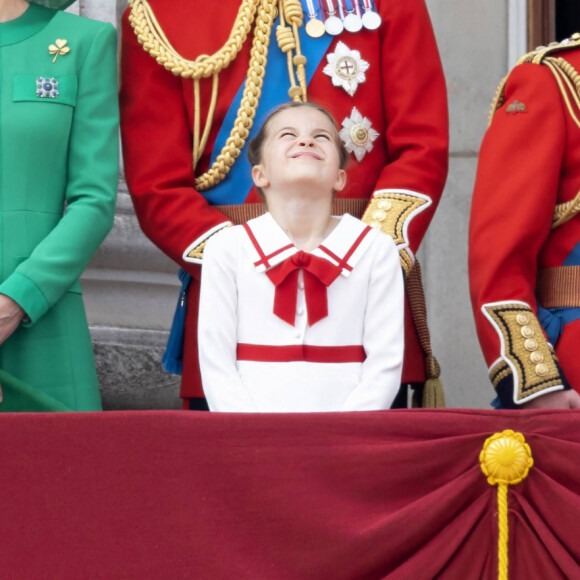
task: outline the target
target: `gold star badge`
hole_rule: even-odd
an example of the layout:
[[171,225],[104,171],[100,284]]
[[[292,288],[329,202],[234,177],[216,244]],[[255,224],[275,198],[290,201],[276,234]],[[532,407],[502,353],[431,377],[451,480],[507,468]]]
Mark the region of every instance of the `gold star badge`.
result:
[[65,55],[70,52],[70,47],[66,46],[68,41],[65,39],[57,39],[54,44],[49,45],[48,49],[50,54],[54,55],[53,64],[55,63],[59,55]]

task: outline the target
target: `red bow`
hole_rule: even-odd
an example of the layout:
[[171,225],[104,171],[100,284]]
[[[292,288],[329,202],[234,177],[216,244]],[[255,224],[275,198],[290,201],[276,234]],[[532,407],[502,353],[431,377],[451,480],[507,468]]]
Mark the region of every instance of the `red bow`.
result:
[[273,313],[289,324],[293,326],[295,322],[299,273],[303,269],[306,305],[308,316],[308,322],[311,326],[328,315],[328,305],[326,288],[340,275],[341,268],[332,264],[328,260],[300,251],[290,258],[266,272],[268,276],[276,287]]

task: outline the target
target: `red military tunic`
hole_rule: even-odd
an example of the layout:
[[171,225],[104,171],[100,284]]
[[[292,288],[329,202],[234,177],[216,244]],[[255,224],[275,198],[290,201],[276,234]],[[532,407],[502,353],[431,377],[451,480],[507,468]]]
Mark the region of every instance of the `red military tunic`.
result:
[[566,202],[574,200],[580,189],[580,139],[578,98],[580,86],[566,81],[571,66],[580,71],[580,42],[568,43],[526,55],[510,74],[498,94],[498,106],[481,148],[471,213],[469,259],[471,294],[478,334],[490,375],[503,407],[515,407],[543,394],[567,388],[567,382],[580,390],[580,359],[577,353],[580,336],[580,304],[571,301],[575,293],[565,289],[580,262],[580,219]]
[[[327,108],[346,132],[362,125],[367,131],[367,140],[351,155],[346,188],[337,195],[342,199],[361,201],[363,210],[375,192],[378,196],[364,218],[395,238],[404,268],[408,271],[441,195],[447,172],[448,125],[445,83],[433,32],[424,0],[377,0],[376,5],[383,21],[380,29],[317,39],[328,44],[315,57],[305,41],[302,47],[309,76],[308,99]],[[208,167],[223,124],[229,134],[232,121],[224,119],[246,77],[250,55],[251,33],[234,60],[219,75],[219,89],[212,126],[195,174],[192,168],[192,128],[194,121],[193,82],[167,70],[142,48],[128,20],[129,9],[123,21],[121,106],[125,175],[144,234],[196,279],[189,289],[182,388],[182,397],[202,396],[197,359],[189,354],[197,351],[196,330],[200,252],[196,251],[210,235],[230,222],[215,206],[261,202],[255,190],[241,186],[235,201],[217,199],[211,191],[196,191],[194,178]],[[150,6],[167,39],[178,53],[189,59],[216,52],[227,40],[241,1],[200,2],[151,0]],[[407,307],[406,350],[403,382],[424,381],[424,360]],[[212,78],[201,80],[200,118],[205,121],[211,97]],[[347,65],[342,78],[323,71],[347,52]],[[262,90],[262,102],[283,83],[271,80],[267,71]],[[361,81],[348,85],[349,65],[354,65],[364,73]],[[272,31],[268,59],[281,52]],[[275,96],[257,111],[263,114],[277,102]],[[239,177],[226,176],[225,185],[237,185]],[[288,72],[282,100],[287,102]],[[243,150],[236,164],[246,158]]]

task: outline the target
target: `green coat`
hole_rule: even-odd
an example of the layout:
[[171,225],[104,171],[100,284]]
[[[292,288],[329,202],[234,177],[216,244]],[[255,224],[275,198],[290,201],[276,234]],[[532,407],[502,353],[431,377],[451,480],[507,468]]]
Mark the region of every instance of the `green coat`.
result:
[[14,299],[25,311],[29,319],[0,347],[0,368],[35,387],[74,410],[97,410],[101,407],[92,347],[78,279],[89,260],[112,226],[118,177],[118,122],[115,30],[111,25],[97,22],[31,4],[19,19],[0,24],[0,271],[1,275],[0,292]]

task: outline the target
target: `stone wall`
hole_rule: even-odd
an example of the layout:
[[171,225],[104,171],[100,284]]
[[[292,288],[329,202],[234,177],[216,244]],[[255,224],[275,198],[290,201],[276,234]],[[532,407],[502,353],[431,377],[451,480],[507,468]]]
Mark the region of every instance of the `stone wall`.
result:
[[[490,103],[499,80],[506,73],[509,59],[513,61],[514,29],[526,28],[520,0],[427,0],[437,37],[446,75],[450,103],[451,145],[450,171],[446,190],[419,256],[423,265],[430,324],[435,354],[441,362],[449,407],[487,407],[493,395],[484,362],[477,343],[467,287],[467,234],[470,203],[479,146],[485,130]],[[178,408],[178,379],[161,371],[160,361],[178,293],[177,267],[149,242],[140,231],[122,176],[119,183],[119,197],[114,228],[81,278],[94,342],[105,407],[109,409]],[[118,24],[127,0],[82,0],[71,7],[73,13]]]

